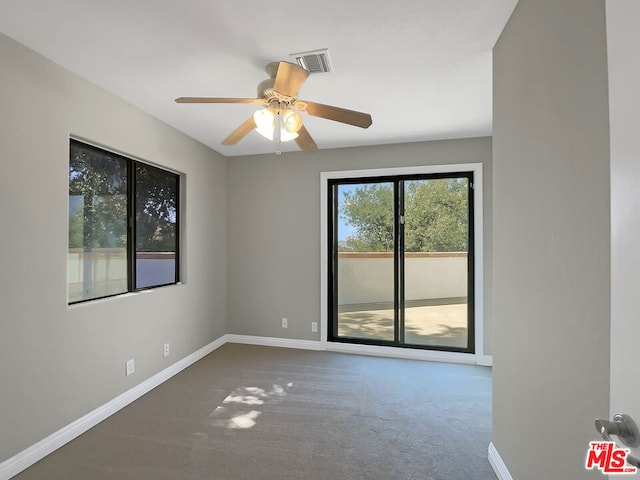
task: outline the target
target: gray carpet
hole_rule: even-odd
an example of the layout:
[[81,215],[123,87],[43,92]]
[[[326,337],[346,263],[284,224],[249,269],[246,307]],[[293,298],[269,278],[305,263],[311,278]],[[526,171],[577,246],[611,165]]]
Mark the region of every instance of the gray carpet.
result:
[[332,353],[227,344],[19,475],[14,480],[165,480],[276,480],[418,479],[423,480],[496,480],[487,459],[491,420],[491,369],[481,367],[379,358]]

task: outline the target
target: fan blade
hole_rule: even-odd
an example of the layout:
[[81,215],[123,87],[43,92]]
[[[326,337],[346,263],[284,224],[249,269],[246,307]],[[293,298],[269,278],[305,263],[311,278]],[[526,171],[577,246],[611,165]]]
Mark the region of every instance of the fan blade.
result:
[[175,99],[175,103],[236,103],[259,104],[267,104],[263,99],[251,98],[227,98],[205,97],[180,97]]
[[310,115],[327,119],[363,128],[367,128],[373,123],[370,114],[360,112],[327,105],[304,101],[306,104],[306,112]]
[[309,152],[312,151],[317,151],[318,147],[310,135],[307,129],[303,125],[298,131],[298,136],[295,140],[301,150]]
[[281,94],[292,97],[296,96],[301,86],[309,75],[309,72],[295,64],[287,62],[279,62],[273,90]]
[[256,125],[253,116],[251,116],[241,125],[225,139],[223,140],[222,145],[234,145],[243,138],[256,127]]

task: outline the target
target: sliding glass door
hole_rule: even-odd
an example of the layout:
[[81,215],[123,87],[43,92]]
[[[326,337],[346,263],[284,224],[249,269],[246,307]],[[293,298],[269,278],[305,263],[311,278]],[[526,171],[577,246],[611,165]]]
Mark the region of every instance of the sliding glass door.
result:
[[402,340],[407,344],[467,349],[469,345],[470,314],[473,310],[469,308],[470,289],[469,262],[469,177],[459,177],[410,180],[399,183],[403,189],[404,219],[402,243],[400,251],[403,257],[402,266],[402,299],[404,307],[401,311]]
[[467,352],[473,352],[473,237],[472,172],[460,173],[350,179],[330,179],[328,185],[329,213],[329,340]]
[[394,216],[394,191],[392,182],[369,183],[335,184],[337,207],[335,222],[335,275],[334,279],[336,326],[335,334],[340,337],[370,340],[382,340],[391,342],[395,340],[395,313]]

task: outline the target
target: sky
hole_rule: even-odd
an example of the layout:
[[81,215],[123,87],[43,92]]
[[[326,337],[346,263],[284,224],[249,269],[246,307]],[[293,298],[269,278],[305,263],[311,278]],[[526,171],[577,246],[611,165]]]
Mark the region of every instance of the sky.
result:
[[[355,231],[354,227],[346,225],[346,224],[339,214],[338,219],[338,241],[345,241],[347,237]],[[339,193],[339,204],[342,205],[344,201],[344,193],[346,192],[353,193],[358,185],[354,184],[355,185],[339,185],[338,191]]]

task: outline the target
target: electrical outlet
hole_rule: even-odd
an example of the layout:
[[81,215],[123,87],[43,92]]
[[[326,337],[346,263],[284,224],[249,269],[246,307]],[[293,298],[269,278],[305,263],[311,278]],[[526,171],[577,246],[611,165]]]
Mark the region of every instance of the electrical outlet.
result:
[[288,328],[288,319],[286,317],[282,317],[282,328]]
[[313,333],[316,333],[318,330],[318,323],[316,322],[312,322],[311,325],[311,329]]
[[164,357],[168,357],[170,353],[170,345],[169,343],[165,343],[163,346],[163,355]]
[[126,366],[125,371],[126,376],[129,376],[135,372],[135,368],[134,359],[131,359],[126,362]]

